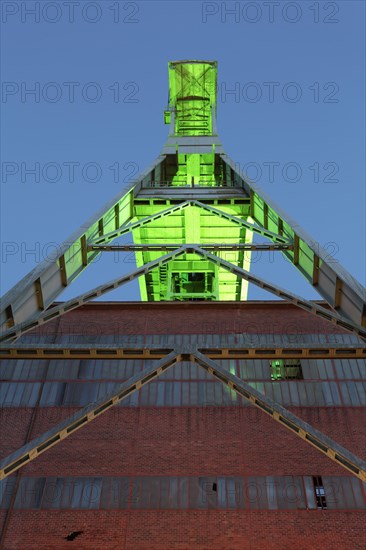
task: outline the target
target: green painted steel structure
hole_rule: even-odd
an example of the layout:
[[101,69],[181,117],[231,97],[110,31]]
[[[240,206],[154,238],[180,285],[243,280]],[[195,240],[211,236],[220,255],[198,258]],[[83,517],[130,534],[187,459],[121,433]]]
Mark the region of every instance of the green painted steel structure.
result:
[[[215,149],[217,144],[216,121],[217,91],[217,62],[186,61],[169,63],[169,105],[164,114],[164,121],[170,125],[169,143],[175,142],[175,150],[171,151],[151,174],[151,181],[145,184],[152,189],[165,189],[163,207],[169,207],[169,191],[185,188],[194,199],[201,188],[222,190],[233,185],[232,174],[226,174],[224,163]],[[142,300],[246,300],[248,284],[206,259],[188,253],[184,256],[154,270],[147,276],[139,280]],[[167,243],[252,243],[252,232],[246,228],[221,217],[197,204],[192,204],[185,208],[133,231],[134,242],[140,244]],[[220,206],[222,211],[250,222],[250,202],[243,192],[228,199],[221,199]],[[161,212],[161,203],[155,200],[148,201],[136,199],[135,204],[135,221]],[[250,251],[221,251],[221,257],[249,270]],[[160,252],[137,252],[137,265],[141,266],[157,258]],[[206,204],[217,205],[217,198],[207,199]],[[206,137],[204,146],[200,146],[200,138]]]
[[[8,359],[58,356],[59,348],[13,346],[13,342],[27,332],[139,277],[142,300],[245,300],[249,281],[314,315],[356,334],[359,338],[356,346],[326,349],[316,348],[287,349],[228,349],[227,344],[217,350],[218,358],[234,356],[238,353],[248,356],[272,358],[272,379],[281,379],[285,373],[295,378],[298,373],[297,358],[306,355],[364,357],[366,335],[366,290],[340,265],[332,262],[327,253],[251,181],[241,176],[221,145],[216,128],[216,102],[217,63],[212,61],[181,61],[169,63],[169,104],[163,118],[169,126],[169,136],[160,155],[126,193],[120,193],[65,241],[56,258],[45,260],[3,297],[0,312],[0,353]],[[87,406],[68,419],[4,459],[0,465],[0,478],[9,475],[110,408],[176,363],[187,360],[193,361],[235,393],[243,397],[361,479],[366,480],[366,465],[363,461],[203,354],[201,350],[186,342],[169,350],[141,349],[117,349],[110,344],[99,350],[89,343],[86,348],[69,344],[60,351],[66,359],[90,355],[98,357],[136,356],[141,353],[143,358],[160,357],[158,361],[100,400]],[[110,250],[114,239],[129,233],[133,234],[137,269],[61,304],[52,303],[101,252]],[[282,253],[329,304],[329,310],[249,273],[253,234],[268,240],[268,248]],[[205,353],[215,355],[215,350],[205,349]]]
[[[1,305],[0,320],[3,341],[16,339],[26,330],[50,320],[59,314],[51,304],[101,252],[108,250],[115,239],[132,232],[138,270],[129,277],[139,279],[142,300],[156,301],[173,300],[246,300],[249,281],[274,294],[363,337],[366,333],[366,289],[336,262],[293,220],[267,197],[256,184],[240,174],[235,164],[225,152],[217,132],[216,113],[217,63],[213,61],[177,61],[169,63],[169,100],[163,119],[169,126],[169,135],[161,153],[151,166],[138,176],[129,190],[121,192],[69,237],[60,248],[57,257],[45,260],[3,296]],[[331,310],[319,312],[315,306],[270,283],[248,274],[253,235],[259,235],[264,239],[260,246],[273,250],[274,245],[307,280],[329,304]],[[99,296],[101,291],[94,288],[75,301],[70,308]],[[181,249],[179,255],[163,256],[168,242],[171,251]],[[116,287],[119,282],[103,286],[103,293]]]

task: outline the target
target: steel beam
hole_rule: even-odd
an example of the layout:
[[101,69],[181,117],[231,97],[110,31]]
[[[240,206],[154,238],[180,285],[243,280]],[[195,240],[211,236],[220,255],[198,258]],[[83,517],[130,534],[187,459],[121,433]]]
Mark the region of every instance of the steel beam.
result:
[[193,205],[197,206],[221,218],[229,221],[236,225],[243,227],[255,233],[270,239],[271,240],[278,243],[291,244],[291,241],[285,237],[273,232],[262,226],[252,224],[242,219],[232,215],[226,213],[221,210],[203,203],[195,200],[196,201],[191,201]]
[[7,477],[41,454],[93,420],[98,416],[118,403],[164,372],[178,362],[186,360],[193,361],[215,378],[246,399],[253,405],[266,413],[282,425],[289,429],[308,443],[360,479],[366,482],[366,462],[339,445],[331,439],[283,407],[213,361],[192,346],[183,346],[172,351],[159,361],[136,375],[96,402],[86,406],[42,435],[23,446],[0,462],[0,479]]
[[283,426],[289,429],[298,436],[341,466],[356,476],[363,481],[366,481],[366,462],[338,444],[330,438],[301,419],[274,401],[222,367],[197,350],[192,356],[193,360],[201,367],[215,378],[246,399],[253,405],[257,407]]
[[346,330],[355,334],[359,337],[366,340],[366,328],[350,321],[346,320],[341,316],[334,312],[326,309],[295,294],[254,275],[249,272],[226,261],[198,247],[192,248],[197,254],[210,260],[217,265],[257,286],[274,294],[310,313],[329,321],[338,326]]
[[247,177],[243,179],[232,159],[224,154],[219,154],[224,162],[242,182],[243,190],[251,196],[251,216],[259,225],[264,226],[267,219],[267,226],[273,230],[280,228],[284,236],[290,241],[297,245],[293,251],[284,251],[284,255],[289,259],[296,268],[331,306],[336,308],[339,313],[346,319],[351,319],[354,323],[366,327],[366,289],[324,249],[269,197],[260,188],[256,183]]
[[[64,360],[83,359],[153,359],[162,358],[174,348],[164,347],[159,343],[141,347],[137,345],[125,345],[117,343],[99,344],[92,343],[63,345],[59,344],[23,344],[19,343],[15,346],[0,343],[0,359],[60,359]],[[198,335],[198,349],[212,359],[240,359],[244,360],[253,359],[334,359],[366,359],[366,348],[359,345],[345,344],[340,345],[318,344],[314,345],[306,342],[299,342],[282,346],[275,345],[271,346],[267,344],[259,345],[253,343],[208,347],[204,343],[205,335]],[[202,336],[202,343],[199,342],[199,336]]]
[[56,444],[65,439],[79,429],[89,423],[97,417],[132,394],[150,381],[163,373],[174,364],[181,360],[179,354],[173,351],[160,360],[144,370],[135,375],[102,398],[86,406],[40,436],[23,446],[0,462],[0,480],[8,476]]
[[103,295],[139,277],[148,273],[153,269],[164,264],[185,252],[187,247],[183,246],[176,250],[148,263],[125,276],[110,281],[59,305],[50,309],[34,318],[28,320],[23,323],[16,325],[0,334],[0,342],[2,342],[16,339],[30,330],[46,323],[72,310],[77,308],[93,299]]
[[57,298],[97,256],[98,252],[89,252],[85,257],[85,245],[89,240],[97,237],[102,233],[108,233],[126,223],[131,219],[132,209],[134,198],[140,192],[142,180],[151,178],[152,171],[164,161],[166,155],[161,155],[143,172],[136,179],[127,189],[120,190],[118,194],[101,208],[78,229],[74,232],[59,246],[51,258],[47,258],[30,272],[1,298],[0,317],[0,330],[16,325],[33,317],[48,308]]
[[[195,244],[186,244],[190,247],[199,247],[207,250],[228,251],[275,251],[292,250],[293,245],[289,244],[266,244],[244,243],[224,243],[220,244],[210,243],[197,243]],[[87,250],[89,251],[110,252],[125,252],[164,251],[175,250],[184,244],[183,243],[179,244],[173,243],[161,244],[157,243],[155,244],[136,244],[114,245],[88,245]]]
[[166,209],[159,212],[153,215],[145,217],[137,221],[127,225],[122,226],[115,231],[110,232],[106,234],[99,238],[95,238],[90,240],[87,244],[92,245],[103,244],[132,231],[139,228],[177,212],[178,212],[187,207],[190,206],[192,201],[185,201],[180,204]]
[[169,208],[151,216],[146,217],[129,225],[104,235],[102,237],[94,239],[87,244],[91,245],[102,244],[107,242],[145,225],[179,211],[188,206],[194,206],[207,211],[214,215],[227,220],[234,224],[245,228],[255,233],[270,239],[272,241],[284,244],[291,244],[288,239],[282,236],[268,230],[226,213],[216,208],[195,200],[186,200],[180,204]]

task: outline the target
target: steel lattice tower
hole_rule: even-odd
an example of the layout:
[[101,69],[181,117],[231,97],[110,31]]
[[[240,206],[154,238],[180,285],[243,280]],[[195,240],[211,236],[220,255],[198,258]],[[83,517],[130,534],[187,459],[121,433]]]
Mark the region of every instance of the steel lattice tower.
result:
[[[225,152],[217,133],[216,114],[217,63],[212,61],[181,61],[169,63],[169,104],[164,114],[165,123],[169,125],[169,135],[160,155],[126,192],[119,194],[66,240],[57,258],[43,262],[3,297],[1,309],[1,358],[49,358],[92,357],[157,358],[157,362],[96,403],[90,404],[68,419],[3,460],[1,464],[1,477],[7,476],[108,409],[179,361],[192,361],[313,446],[361,479],[366,480],[366,466],[364,462],[213,361],[219,355],[217,350],[180,346],[167,350],[138,350],[122,345],[96,350],[80,346],[58,348],[25,344],[17,341],[22,335],[138,277],[143,301],[246,300],[249,282],[291,303],[356,335],[357,346],[314,348],[306,344],[290,349],[278,348],[268,351],[267,356],[277,358],[306,356],[321,357],[366,357],[363,341],[366,337],[366,290],[340,265],[327,261],[328,254],[250,180],[241,176],[235,164]],[[328,308],[302,298],[249,272],[250,252],[257,249],[277,251],[285,256],[327,302]],[[55,300],[98,255],[112,250],[136,252],[137,269],[128,275],[115,279],[66,302],[54,305]],[[221,357],[255,357],[257,350],[249,346],[244,349],[221,350]],[[112,245],[114,240],[128,233],[133,235],[134,244]],[[253,244],[255,234],[265,238],[265,243]]]

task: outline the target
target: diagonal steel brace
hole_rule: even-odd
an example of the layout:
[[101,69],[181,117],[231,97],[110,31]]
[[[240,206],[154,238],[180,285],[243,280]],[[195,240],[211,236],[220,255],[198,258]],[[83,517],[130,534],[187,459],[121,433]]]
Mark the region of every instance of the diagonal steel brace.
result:
[[86,292],[72,299],[41,313],[34,317],[3,332],[0,336],[0,342],[17,339],[22,335],[38,326],[46,323],[72,310],[77,308],[93,299],[113,290],[139,277],[148,273],[158,266],[162,265],[184,253],[188,248],[186,245],[181,247],[146,264],[123,277],[117,278]]
[[85,425],[104,412],[109,409],[178,362],[189,360],[195,362],[208,373],[277,421],[300,437],[305,441],[360,479],[366,482],[366,462],[361,459],[289,411],[201,353],[192,346],[183,346],[171,352],[162,359],[136,375],[96,402],[86,406],[42,435],[23,446],[0,462],[0,479],[5,478],[29,462]]
[[289,291],[282,288],[266,280],[252,274],[248,271],[233,264],[201,248],[195,246],[191,249],[202,257],[207,259],[243,279],[259,287],[276,295],[310,313],[329,321],[346,330],[355,334],[365,340],[366,338],[366,328],[357,324],[350,320],[345,320],[342,316],[331,310],[326,309]]

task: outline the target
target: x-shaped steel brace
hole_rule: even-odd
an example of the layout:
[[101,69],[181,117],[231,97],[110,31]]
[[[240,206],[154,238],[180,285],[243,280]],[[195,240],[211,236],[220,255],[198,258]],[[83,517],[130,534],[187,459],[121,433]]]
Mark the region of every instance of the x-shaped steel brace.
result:
[[0,463],[0,480],[11,474],[103,413],[130,395],[180,361],[193,361],[216,379],[224,384],[275,420],[360,479],[366,482],[366,462],[339,445],[327,436],[245,382],[200,352],[193,346],[184,345],[184,347],[177,347],[160,360],[155,362],[143,371],[138,373],[105,396],[97,401],[86,406],[42,435],[28,443],[4,459]]

